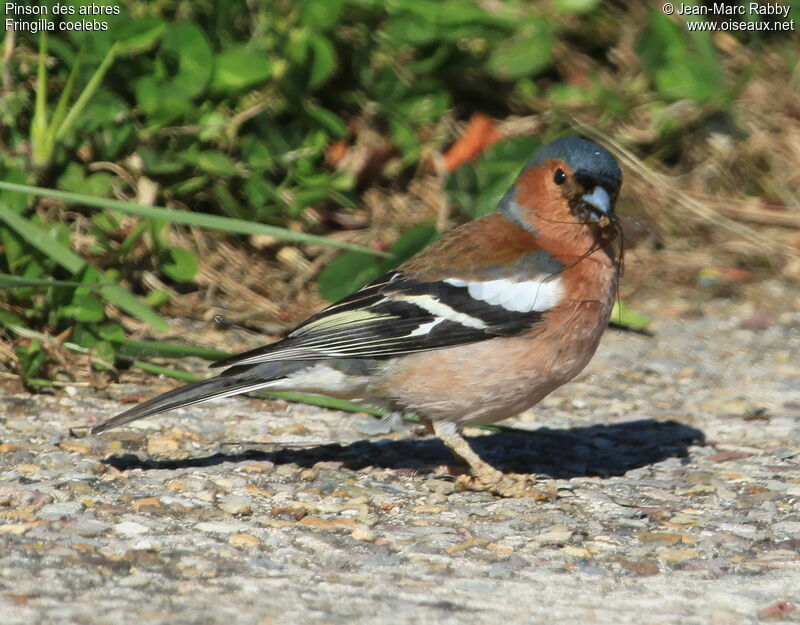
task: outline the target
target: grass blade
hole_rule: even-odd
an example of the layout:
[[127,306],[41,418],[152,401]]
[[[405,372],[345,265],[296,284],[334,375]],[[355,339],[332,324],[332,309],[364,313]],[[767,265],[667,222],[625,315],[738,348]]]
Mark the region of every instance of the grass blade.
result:
[[283,228],[237,219],[202,213],[195,213],[152,206],[144,206],[129,202],[45,188],[0,181],[0,189],[63,200],[69,203],[79,204],[95,208],[117,210],[124,213],[152,219],[159,219],[181,224],[197,226],[202,228],[248,235],[259,234],[269,235],[285,241],[318,245],[366,253],[387,258],[389,254],[358,245],[310,234],[296,232]]
[[198,380],[199,378],[191,373],[171,368],[158,365],[144,361],[137,361],[132,362],[132,365],[148,373],[151,373],[157,375],[162,375],[187,382],[193,382]]
[[55,139],[60,140],[67,133],[86,105],[97,90],[102,79],[115,59],[118,43],[115,43],[109,50],[103,60],[86,85],[55,133]]
[[82,287],[96,288],[102,285],[99,283],[88,283],[69,281],[47,279],[25,278],[0,272],[0,288],[33,287],[71,287],[73,288]]
[[73,64],[66,83],[59,98],[55,111],[49,125],[47,133],[50,140],[54,142],[57,133],[67,113],[67,109],[81,63],[83,52],[83,47],[81,47]]
[[362,405],[342,399],[337,399],[320,395],[288,392],[258,392],[253,395],[313,405],[326,408],[348,412],[357,412],[370,414],[376,416],[382,416],[386,413],[379,409]]
[[181,344],[146,340],[135,340],[129,339],[120,344],[119,355],[138,359],[145,358],[166,358],[197,357],[211,361],[221,360],[235,354],[214,349]]

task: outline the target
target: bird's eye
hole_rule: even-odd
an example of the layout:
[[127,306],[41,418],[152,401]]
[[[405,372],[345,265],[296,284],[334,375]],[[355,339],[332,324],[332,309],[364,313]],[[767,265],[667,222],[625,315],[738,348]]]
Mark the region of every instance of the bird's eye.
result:
[[561,169],[557,169],[554,174],[553,180],[556,185],[561,185],[565,182],[567,178],[567,174]]

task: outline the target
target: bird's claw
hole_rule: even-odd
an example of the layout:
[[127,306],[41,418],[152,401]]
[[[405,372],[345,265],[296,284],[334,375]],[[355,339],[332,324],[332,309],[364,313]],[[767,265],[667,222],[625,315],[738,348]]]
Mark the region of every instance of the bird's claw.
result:
[[455,480],[455,492],[471,491],[488,492],[500,497],[515,498],[525,498],[529,497],[539,500],[549,500],[553,498],[553,494],[546,489],[536,487],[536,476],[531,474],[501,474],[497,476],[493,475],[489,476],[459,475]]

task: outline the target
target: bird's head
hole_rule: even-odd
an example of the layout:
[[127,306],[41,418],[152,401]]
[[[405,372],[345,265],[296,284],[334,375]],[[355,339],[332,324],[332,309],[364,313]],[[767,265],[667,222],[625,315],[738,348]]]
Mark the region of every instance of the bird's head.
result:
[[[575,235],[590,234],[594,236],[615,230],[616,218],[614,207],[622,182],[622,173],[614,157],[605,149],[589,141],[571,135],[556,140],[539,149],[525,167],[510,190],[503,199],[499,208],[510,218],[532,231],[545,235],[551,232],[561,237],[566,230],[563,226],[572,226],[572,231]],[[575,231],[575,226],[582,228]]]

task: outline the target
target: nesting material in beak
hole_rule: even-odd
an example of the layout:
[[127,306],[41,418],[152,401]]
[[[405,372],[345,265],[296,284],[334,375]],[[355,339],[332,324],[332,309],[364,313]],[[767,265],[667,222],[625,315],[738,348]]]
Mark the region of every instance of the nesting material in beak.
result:
[[582,199],[586,202],[593,208],[592,213],[599,224],[603,227],[607,226],[613,219],[611,200],[609,193],[601,186],[596,186],[591,193],[582,195]]

